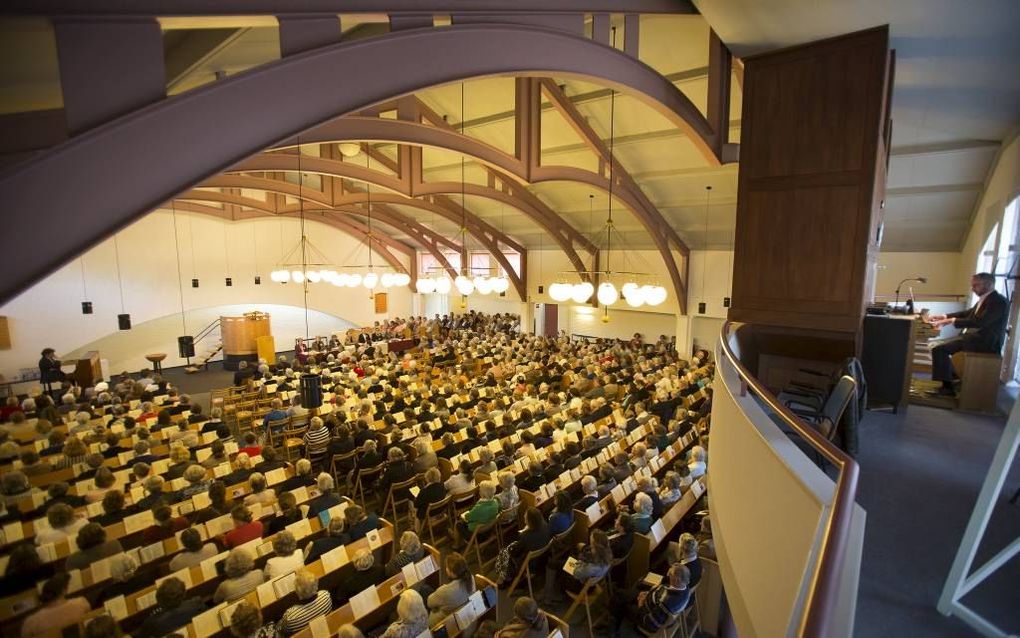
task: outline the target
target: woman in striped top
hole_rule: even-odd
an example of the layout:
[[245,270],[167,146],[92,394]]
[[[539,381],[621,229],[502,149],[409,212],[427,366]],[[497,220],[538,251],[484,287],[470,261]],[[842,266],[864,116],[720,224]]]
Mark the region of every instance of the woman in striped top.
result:
[[316,416],[311,419],[309,428],[305,433],[303,439],[306,450],[307,457],[313,461],[320,459],[325,455],[330,441],[330,435],[329,431],[325,426],[322,418]]
[[315,575],[308,569],[302,569],[296,572],[295,583],[295,591],[299,602],[286,610],[277,626],[278,635],[290,636],[304,629],[313,619],[328,614],[332,609],[332,602],[329,592],[324,590],[318,590],[318,581]]

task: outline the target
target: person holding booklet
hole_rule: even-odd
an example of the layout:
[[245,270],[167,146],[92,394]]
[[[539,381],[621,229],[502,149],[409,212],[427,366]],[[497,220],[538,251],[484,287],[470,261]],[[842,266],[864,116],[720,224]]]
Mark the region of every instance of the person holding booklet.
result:
[[[588,543],[574,556],[568,557],[563,566],[560,581],[563,589],[573,594],[579,593],[587,580],[602,578],[609,571],[613,557],[608,535],[603,531],[595,528],[590,534]],[[547,591],[550,585],[554,585],[556,578],[547,579]],[[547,599],[557,600],[555,596],[547,596]]]
[[464,604],[475,590],[474,577],[466,561],[462,555],[456,552],[452,552],[446,556],[445,565],[445,572],[448,582],[438,588],[429,596],[427,601],[428,607],[431,611],[428,618],[429,627],[437,624]]
[[429,629],[427,610],[420,594],[413,589],[407,589],[401,593],[397,603],[397,620],[389,625],[380,638],[416,638]]
[[324,616],[332,611],[332,600],[328,591],[318,589],[318,580],[314,574],[307,569],[303,568],[297,571],[294,584],[294,590],[299,602],[286,610],[277,625],[277,636],[290,636],[307,627],[312,620],[320,616]]

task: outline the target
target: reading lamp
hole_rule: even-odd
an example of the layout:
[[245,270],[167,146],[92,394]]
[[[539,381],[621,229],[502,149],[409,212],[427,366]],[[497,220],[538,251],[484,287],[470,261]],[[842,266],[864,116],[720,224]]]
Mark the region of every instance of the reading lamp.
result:
[[898,301],[901,288],[904,283],[916,281],[923,284],[928,282],[926,277],[912,277],[910,278],[906,278],[900,281],[895,291],[895,298],[894,307],[898,307]]

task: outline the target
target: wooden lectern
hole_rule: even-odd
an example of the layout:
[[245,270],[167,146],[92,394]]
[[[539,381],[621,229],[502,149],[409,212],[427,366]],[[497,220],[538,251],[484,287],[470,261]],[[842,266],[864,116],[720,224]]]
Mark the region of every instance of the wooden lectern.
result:
[[88,351],[83,358],[78,359],[75,370],[72,377],[78,385],[84,387],[91,386],[98,382],[102,377],[99,354],[98,351]]

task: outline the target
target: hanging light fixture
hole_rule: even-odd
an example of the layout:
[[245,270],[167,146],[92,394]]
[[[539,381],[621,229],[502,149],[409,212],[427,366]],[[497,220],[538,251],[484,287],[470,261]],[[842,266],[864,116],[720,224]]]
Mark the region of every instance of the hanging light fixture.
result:
[[706,195],[705,218],[703,248],[705,256],[703,260],[702,267],[701,296],[701,300],[698,305],[698,314],[706,314],[707,310],[707,305],[704,299],[705,293],[705,279],[707,268],[708,236],[708,223],[712,185],[706,185]]
[[118,314],[118,326],[120,330],[130,330],[132,326],[130,314],[126,313],[125,309],[123,288],[122,277],[119,259],[119,246],[116,232],[114,235],[115,261],[117,273],[119,291],[121,304],[121,314]]
[[[665,302],[668,294],[664,287],[654,283],[652,275],[646,273],[611,270],[613,235],[617,235],[618,245],[623,243],[613,223],[613,188],[615,180],[615,88],[610,93],[610,134],[608,154],[609,175],[608,194],[608,213],[604,231],[604,250],[606,268],[598,270],[560,272],[560,280],[548,286],[549,297],[558,302],[572,301],[578,304],[588,303],[592,295],[596,295],[597,302],[607,308],[601,321],[608,322],[608,307],[618,302],[621,295],[628,306],[635,308],[645,305],[657,306]],[[589,195],[590,219],[593,211],[594,195]],[[569,283],[565,281],[576,276],[583,280],[578,283]],[[613,280],[625,281],[619,290]],[[597,290],[591,281],[600,280]],[[614,46],[616,31],[614,26],[612,31]]]
[[93,307],[92,302],[88,300],[86,281],[85,267],[84,254],[80,258],[80,266],[82,278],[82,299],[81,304],[82,314],[93,314]]
[[[380,288],[387,289],[392,287],[405,286],[409,284],[411,280],[407,273],[394,270],[390,266],[378,267],[374,264],[372,242],[376,241],[373,229],[373,205],[371,195],[371,184],[366,181],[367,229],[365,236],[364,246],[368,253],[367,264],[355,264],[342,266],[340,272],[330,270],[320,273],[321,279],[329,282],[338,287],[356,288],[360,286],[370,291]],[[365,152],[365,169],[370,169],[370,153]],[[358,251],[362,250],[360,245]]]

